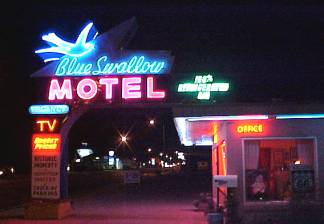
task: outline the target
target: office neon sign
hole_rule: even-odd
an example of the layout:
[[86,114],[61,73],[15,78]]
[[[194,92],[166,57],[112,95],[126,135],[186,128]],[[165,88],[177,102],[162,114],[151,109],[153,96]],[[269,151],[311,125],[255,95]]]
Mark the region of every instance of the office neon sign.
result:
[[244,124],[246,125],[241,125],[237,126],[236,131],[238,132],[236,133],[243,134],[260,133],[262,133],[264,132],[264,126],[261,124]]
[[229,83],[219,82],[214,82],[213,76],[209,74],[207,75],[196,75],[193,83],[188,82],[179,84],[178,87],[177,91],[180,93],[197,93],[197,99],[202,100],[209,100],[211,97],[211,92],[227,92],[229,89]]
[[[170,56],[159,52],[137,52],[131,51],[117,52],[112,52],[111,47],[97,35],[98,33],[92,22],[84,27],[77,38],[75,42],[69,42],[59,37],[54,33],[49,33],[42,36],[42,39],[50,46],[35,51],[44,61],[46,63],[51,62],[55,64],[53,74],[56,76],[95,76],[118,75],[129,75],[148,74],[152,75],[161,74],[165,74],[169,72],[171,61]],[[104,51],[101,49],[109,49]]]

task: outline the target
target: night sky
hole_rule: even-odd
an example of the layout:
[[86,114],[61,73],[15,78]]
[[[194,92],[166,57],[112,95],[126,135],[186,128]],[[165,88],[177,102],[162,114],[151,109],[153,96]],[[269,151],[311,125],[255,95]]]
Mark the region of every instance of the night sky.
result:
[[[1,41],[0,88],[2,99],[1,113],[3,118],[2,127],[0,164],[13,164],[27,170],[30,162],[30,153],[31,117],[28,113],[28,106],[36,102],[44,93],[34,79],[30,78],[30,74],[41,68],[45,64],[33,51],[42,45],[41,35],[51,30],[66,37],[75,37],[86,22],[93,21],[97,29],[102,33],[132,17],[136,17],[139,28],[133,39],[128,45],[128,49],[150,50],[170,50],[175,57],[171,75],[174,80],[184,74],[203,72],[212,72],[230,81],[233,87],[230,100],[236,102],[270,102],[274,101],[313,102],[324,102],[324,96],[324,4],[276,4],[254,3],[243,4],[233,3],[220,4],[202,3],[178,3],[161,1],[157,3],[115,1],[92,1],[88,3],[72,2],[63,4],[59,0],[54,3],[48,4],[39,2],[34,4],[20,3],[7,8],[3,7],[1,13]],[[88,141],[101,152],[114,145],[109,139],[111,135],[115,137],[116,129],[122,131],[131,125],[127,118],[123,118],[124,111],[117,112],[110,110],[85,115],[76,125],[71,132],[71,147],[75,147],[82,140]],[[133,118],[140,123],[153,116],[171,125],[168,145],[179,146],[173,129],[170,111],[155,111],[143,110],[141,114],[135,110]],[[133,142],[133,148],[142,148],[159,141],[160,137],[152,137],[152,133],[140,132],[152,140],[145,145]],[[94,120],[99,121],[106,120],[109,125],[101,127],[94,132],[86,129],[95,125],[89,121]],[[147,130],[143,127],[137,126],[137,130]],[[122,116],[112,118],[114,113]],[[121,122],[110,122],[115,118]],[[93,136],[101,136],[99,141]]]

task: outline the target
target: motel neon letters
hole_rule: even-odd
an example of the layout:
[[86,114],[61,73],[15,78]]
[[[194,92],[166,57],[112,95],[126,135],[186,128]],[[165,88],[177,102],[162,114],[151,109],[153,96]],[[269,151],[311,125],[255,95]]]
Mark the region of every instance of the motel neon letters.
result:
[[[112,99],[113,97],[114,88],[118,88],[119,85],[121,85],[121,97],[124,99],[138,99],[142,98],[143,89],[143,85],[146,80],[146,97],[149,99],[161,99],[165,98],[165,91],[161,90],[155,90],[155,81],[156,81],[154,77],[145,77],[135,76],[133,77],[124,77],[120,78],[114,77],[107,77],[99,78],[98,82],[91,78],[85,78],[78,81],[76,88],[76,95],[80,98],[86,100],[92,99],[96,96],[98,92],[98,88],[102,88],[104,95],[105,99]],[[51,101],[58,100],[68,99],[72,100],[74,97],[72,83],[71,79],[66,78],[60,83],[58,79],[52,79],[50,83],[48,99]]]

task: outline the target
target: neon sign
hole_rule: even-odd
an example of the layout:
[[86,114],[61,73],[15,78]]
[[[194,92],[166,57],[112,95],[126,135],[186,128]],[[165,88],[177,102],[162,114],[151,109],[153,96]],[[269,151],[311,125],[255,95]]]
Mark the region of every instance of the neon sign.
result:
[[213,76],[209,74],[205,75],[201,76],[201,75],[195,77],[195,79],[194,83],[182,83],[178,85],[178,92],[198,92],[197,99],[204,100],[209,100],[210,98],[210,92],[227,92],[229,89],[229,83],[219,83],[213,82]]
[[59,134],[34,134],[32,138],[32,149],[34,153],[38,153],[36,152],[43,153],[41,152],[50,153],[58,153],[58,152],[60,148],[61,138]]
[[[37,50],[34,52],[38,54],[44,59],[44,62],[59,60],[62,55],[65,55],[73,57],[80,57],[85,55],[91,52],[94,48],[94,43],[92,42],[98,34],[93,26],[93,23],[88,23],[83,29],[79,35],[75,43],[71,43],[63,40],[54,33],[50,33],[42,36],[42,40],[46,41],[51,47]],[[91,39],[88,43],[87,40],[90,38]]]
[[62,114],[67,114],[69,111],[69,106],[67,105],[62,104],[60,105],[31,105],[29,108],[29,113],[35,115],[41,115]]
[[[92,23],[88,23],[80,33],[75,43],[68,42],[60,38],[54,33],[49,33],[42,36],[42,40],[46,41],[51,47],[37,50],[34,52],[40,55],[44,60],[44,62],[53,62],[55,65],[51,72],[56,76],[95,76],[110,75],[163,74],[167,73],[170,69],[171,60],[169,56],[161,51],[156,52],[155,56],[152,56],[152,52],[131,52],[125,51],[121,52],[111,52],[112,47],[104,44],[102,39],[108,39],[106,38],[97,38],[98,33]],[[110,50],[108,53],[106,49]]]
[[250,133],[263,133],[264,129],[263,125],[261,124],[257,124],[253,125],[241,125],[237,126],[236,130],[238,134],[239,133],[241,134],[245,133],[243,134]]
[[[121,83],[121,93],[122,99],[141,99],[143,94],[142,92],[146,92],[146,99],[161,99],[165,98],[165,90],[156,90],[154,86],[155,82],[155,77],[149,77],[143,78],[139,76],[133,76],[131,77],[124,77],[120,79],[116,77],[102,78],[99,79],[99,86],[94,79],[88,78],[81,79],[76,85],[76,95],[80,98],[85,100],[89,100],[95,98],[98,92],[98,87],[104,88],[104,95],[105,99],[113,99],[113,92],[114,88]],[[52,79],[50,85],[48,98],[50,101],[59,100],[65,100],[63,99],[72,100],[75,96],[72,86],[72,79],[64,79],[61,85],[57,79]],[[146,91],[143,91],[143,85],[146,84]]]
[[48,119],[40,119],[36,121],[36,124],[39,125],[39,131],[41,132],[45,132],[45,130],[48,130],[50,132],[54,132],[55,128],[56,128],[57,124],[58,123],[56,119],[55,119],[52,121],[51,121]]
[[120,62],[112,62],[108,56],[103,56],[97,59],[95,63],[80,63],[76,57],[71,58],[69,57],[64,57],[60,62],[56,68],[55,75],[58,76],[79,76],[98,75],[135,74],[161,74],[165,68],[166,64],[164,61],[156,60],[145,57],[146,56],[132,56],[128,61],[127,59]]

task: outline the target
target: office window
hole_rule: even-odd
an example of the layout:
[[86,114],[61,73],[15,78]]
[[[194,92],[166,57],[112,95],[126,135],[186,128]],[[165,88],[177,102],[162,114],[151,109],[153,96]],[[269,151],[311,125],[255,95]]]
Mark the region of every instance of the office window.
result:
[[244,140],[245,170],[245,178],[246,200],[249,201],[270,201],[268,200],[280,201],[289,200],[292,192],[291,173],[292,167],[301,166],[306,167],[311,170],[314,169],[314,143],[312,139],[295,139],[279,140],[275,139],[271,140],[265,139],[267,140],[260,139],[262,140]]

